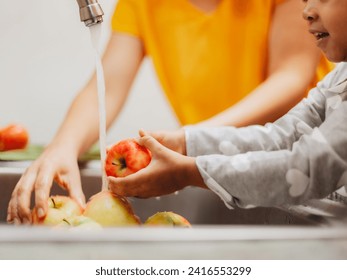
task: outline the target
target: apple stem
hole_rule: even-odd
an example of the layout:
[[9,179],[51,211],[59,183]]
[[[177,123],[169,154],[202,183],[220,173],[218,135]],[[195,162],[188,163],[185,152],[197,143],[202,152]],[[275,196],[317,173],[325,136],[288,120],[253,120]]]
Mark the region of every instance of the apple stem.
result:
[[71,225],[67,219],[66,221],[65,217],[62,221],[66,222],[68,225]]
[[56,205],[55,201],[52,197],[51,200],[53,204],[53,208],[57,208]]
[[118,166],[122,169],[126,168],[127,164],[126,166],[126,160],[123,158],[121,158],[117,160],[112,162],[112,165],[117,166]]

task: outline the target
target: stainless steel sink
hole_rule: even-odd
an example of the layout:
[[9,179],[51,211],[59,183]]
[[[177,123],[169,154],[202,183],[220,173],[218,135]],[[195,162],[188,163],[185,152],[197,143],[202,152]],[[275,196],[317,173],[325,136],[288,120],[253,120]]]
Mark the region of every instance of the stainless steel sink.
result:
[[[299,206],[288,209],[270,208],[239,209],[229,210],[220,199],[217,195],[210,191],[189,187],[177,193],[156,198],[145,199],[129,198],[136,214],[144,221],[150,216],[159,211],[173,211],[185,217],[194,225],[229,225],[233,224],[242,225],[288,225],[292,224],[297,225],[302,225],[323,224],[332,214],[307,207]],[[1,190],[0,203],[0,222],[5,223],[6,219],[7,205],[14,187],[18,181],[21,175],[30,162],[0,162],[0,186]],[[100,171],[100,166],[98,161],[91,161],[81,165],[81,171],[83,190],[87,198],[100,191],[101,186]],[[51,194],[67,194],[60,188],[54,184]]]
[[[0,259],[150,259],[292,259],[347,259],[347,227],[342,218],[346,209],[327,200],[315,201],[310,203],[285,209],[269,208],[241,209],[229,210],[219,198],[210,191],[193,188],[187,188],[179,193],[151,199],[130,199],[135,212],[142,220],[159,211],[173,211],[186,217],[192,224],[193,228],[154,228],[138,227],[106,228],[94,231],[71,231],[67,229],[57,229],[44,227],[16,226],[6,224],[7,205],[13,189],[29,162],[0,162]],[[87,198],[100,191],[101,185],[99,162],[90,162],[81,165],[82,184]],[[65,194],[58,186],[54,185],[51,194]]]

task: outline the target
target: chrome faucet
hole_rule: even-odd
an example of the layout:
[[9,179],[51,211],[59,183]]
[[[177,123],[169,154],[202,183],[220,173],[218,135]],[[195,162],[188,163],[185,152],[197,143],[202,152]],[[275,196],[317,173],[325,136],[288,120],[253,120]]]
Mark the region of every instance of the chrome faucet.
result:
[[102,22],[104,13],[100,5],[97,0],[77,0],[79,7],[81,21],[83,21],[87,27],[89,27]]

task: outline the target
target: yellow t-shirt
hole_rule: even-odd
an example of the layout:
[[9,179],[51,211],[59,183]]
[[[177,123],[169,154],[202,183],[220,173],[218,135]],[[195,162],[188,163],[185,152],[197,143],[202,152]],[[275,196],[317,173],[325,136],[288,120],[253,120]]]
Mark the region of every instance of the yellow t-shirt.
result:
[[[268,36],[273,10],[282,0],[222,0],[215,11],[208,14],[199,10],[187,0],[119,0],[112,19],[112,30],[119,32],[123,32],[142,38],[146,54],[150,56],[152,60],[160,81],[169,101],[182,125],[191,124],[204,120],[230,107],[242,99],[266,78],[268,42]],[[314,83],[331,70],[331,65],[323,58]]]

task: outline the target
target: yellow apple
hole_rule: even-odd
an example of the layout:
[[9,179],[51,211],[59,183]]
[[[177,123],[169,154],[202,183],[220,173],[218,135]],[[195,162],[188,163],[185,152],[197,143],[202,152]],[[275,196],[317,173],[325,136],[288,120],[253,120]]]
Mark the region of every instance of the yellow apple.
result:
[[139,225],[140,223],[139,219],[134,213],[130,203],[125,197],[122,197],[112,193],[109,191],[102,191],[95,195],[90,198],[83,213],[83,215],[92,219],[101,225],[106,227],[113,226],[124,226]]
[[189,221],[185,218],[180,215],[175,213],[171,211],[167,212],[158,212],[150,217],[145,221],[144,225],[149,226],[168,226],[177,227],[175,226],[182,227],[191,227],[191,225]]
[[76,216],[70,217],[65,219],[56,226],[59,227],[67,227],[73,229],[98,229],[102,228],[102,226],[90,218],[82,215],[78,216]]
[[33,224],[40,224],[50,226],[57,225],[65,219],[75,216],[81,215],[83,210],[81,206],[77,202],[71,198],[67,196],[56,195],[49,197],[48,202],[48,208],[46,216],[42,219],[39,219],[37,215],[37,208],[34,208],[32,214],[33,220]]

